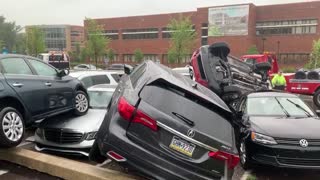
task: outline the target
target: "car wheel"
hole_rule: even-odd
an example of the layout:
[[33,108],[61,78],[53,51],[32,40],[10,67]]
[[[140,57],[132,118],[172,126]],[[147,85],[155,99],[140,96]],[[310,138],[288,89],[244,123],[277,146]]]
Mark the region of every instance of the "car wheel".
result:
[[318,90],[314,93],[313,97],[313,101],[315,105],[319,108],[320,108],[320,90]]
[[245,169],[250,169],[251,167],[250,159],[247,149],[246,145],[245,140],[242,140],[240,144],[239,150],[240,162],[243,168],[243,169],[247,170]]
[[24,121],[22,115],[14,108],[10,107],[6,107],[0,110],[0,146],[3,147],[13,147],[18,145],[22,141],[24,134],[25,129],[24,128]]
[[75,107],[74,114],[81,116],[82,115],[86,114],[89,108],[89,103],[88,96],[85,92],[81,91],[77,91],[75,97]]

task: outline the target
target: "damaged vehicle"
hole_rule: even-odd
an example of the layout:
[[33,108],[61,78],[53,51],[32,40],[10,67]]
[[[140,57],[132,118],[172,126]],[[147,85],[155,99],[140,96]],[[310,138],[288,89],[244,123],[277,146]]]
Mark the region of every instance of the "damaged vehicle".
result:
[[207,87],[214,92],[224,100],[227,105],[231,105],[238,100],[241,95],[247,92],[254,92],[256,91],[270,89],[271,85],[270,81],[268,77],[268,72],[271,68],[271,64],[267,62],[257,63],[253,65],[248,64],[230,55],[230,49],[228,45],[224,42],[221,42],[210,45],[202,46],[196,51],[194,53],[191,59],[191,63],[194,72],[195,80],[201,84]]
[[157,64],[151,61],[146,61],[134,69],[132,73],[123,76],[108,106],[108,112],[98,132],[96,140],[90,153],[90,159],[101,163],[108,157],[132,169],[136,169],[148,177],[159,179],[231,179],[235,166],[240,162],[235,142],[234,129],[232,125],[232,113],[226,104],[213,92],[196,82],[173,71],[167,67]]

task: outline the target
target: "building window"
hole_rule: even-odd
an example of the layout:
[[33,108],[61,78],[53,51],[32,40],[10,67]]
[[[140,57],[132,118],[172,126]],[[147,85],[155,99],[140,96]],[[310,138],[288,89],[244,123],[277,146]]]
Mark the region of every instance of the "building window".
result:
[[[166,27],[165,27],[161,28],[161,30],[162,38],[166,39],[167,38],[171,38],[171,33],[175,31],[171,30],[169,29],[171,28]],[[195,31],[195,25],[193,25],[192,28],[193,30],[191,31]]]
[[208,39],[209,38],[205,37],[201,39],[201,45],[207,45],[208,43]]
[[316,33],[318,23],[316,19],[310,19],[306,20],[293,20],[279,21],[275,21],[257,22],[256,25],[256,34],[259,35],[271,35],[292,34],[311,34]]
[[157,60],[159,60],[157,55],[155,54],[145,54],[143,59],[144,61],[149,60],[153,60],[151,61],[157,62]]
[[122,38],[125,39],[157,39],[158,37],[158,28],[146,28],[142,29],[124,29],[122,32]]
[[78,31],[71,31],[71,36],[81,36],[82,32]]

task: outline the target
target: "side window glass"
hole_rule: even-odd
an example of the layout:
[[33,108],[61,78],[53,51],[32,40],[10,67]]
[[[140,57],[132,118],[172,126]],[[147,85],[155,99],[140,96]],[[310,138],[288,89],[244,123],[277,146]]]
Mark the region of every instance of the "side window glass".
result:
[[57,71],[55,69],[44,63],[36,60],[28,59],[29,62],[35,70],[38,75],[43,76],[55,76],[57,75]]
[[93,83],[93,85],[102,84],[110,84],[110,79],[106,76],[108,75],[97,75],[99,76],[94,76],[92,77]]
[[2,64],[4,72],[4,74],[16,74],[27,75],[31,75],[33,74],[30,68],[24,60],[25,59],[19,58],[6,58],[8,59],[4,59],[0,60],[1,64]]
[[81,81],[84,85],[86,88],[87,88],[93,85],[93,82],[92,77],[86,77],[81,80]]
[[135,88],[137,84],[138,81],[143,74],[145,70],[146,66],[145,62],[144,64],[143,64],[136,68],[135,69],[130,75],[130,79],[133,87]]
[[112,78],[117,82],[119,82],[121,77],[120,78],[119,74],[111,74]]

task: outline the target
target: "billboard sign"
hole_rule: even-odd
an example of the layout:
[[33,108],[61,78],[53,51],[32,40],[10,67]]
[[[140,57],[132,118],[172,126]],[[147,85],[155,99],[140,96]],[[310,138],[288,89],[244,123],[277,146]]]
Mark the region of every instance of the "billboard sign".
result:
[[223,36],[244,35],[248,35],[248,25],[249,9],[249,5],[237,5],[239,6],[217,7],[209,8],[208,11],[208,36]]

